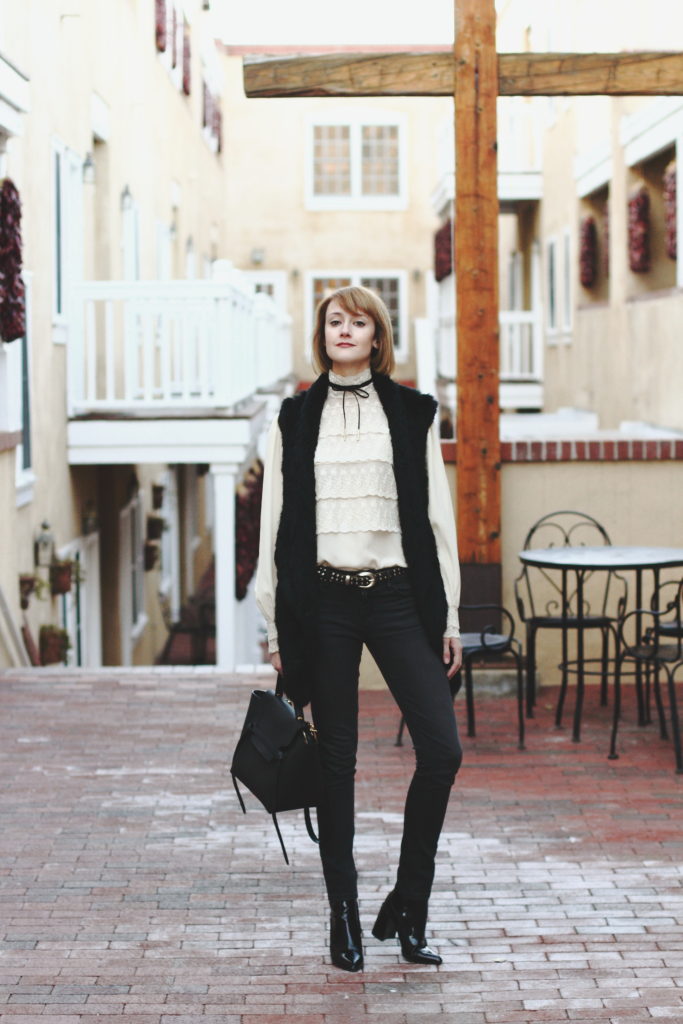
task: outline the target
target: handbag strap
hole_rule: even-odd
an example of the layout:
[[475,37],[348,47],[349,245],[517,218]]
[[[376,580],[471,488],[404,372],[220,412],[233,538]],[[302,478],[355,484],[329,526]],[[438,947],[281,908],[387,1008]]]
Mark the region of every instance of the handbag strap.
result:
[[310,812],[310,807],[305,807],[304,812],[305,822],[308,834],[312,841],[319,845],[319,839],[316,833],[313,828]]
[[[275,691],[276,695],[286,700],[290,700],[286,696],[284,689],[282,673],[278,673],[276,681],[276,686]],[[304,721],[303,708],[299,705],[297,705],[290,701],[294,710],[297,719]]]
[[243,813],[246,814],[246,809],[241,793],[237,784],[237,781],[234,773],[231,770],[231,775],[234,787]]

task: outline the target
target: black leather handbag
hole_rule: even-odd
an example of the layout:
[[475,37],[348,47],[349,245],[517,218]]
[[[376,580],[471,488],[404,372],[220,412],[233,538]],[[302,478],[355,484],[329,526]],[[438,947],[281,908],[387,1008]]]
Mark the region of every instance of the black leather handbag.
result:
[[271,814],[286,863],[289,861],[277,819],[277,813],[289,810],[304,809],[307,832],[313,841],[318,842],[310,817],[310,808],[318,806],[321,788],[321,775],[316,731],[304,718],[302,710],[297,708],[284,696],[281,679],[278,675],[276,690],[256,690],[252,692],[244,725],[233,755],[231,770],[232,779],[242,810],[246,815],[246,809],[237,782],[242,782]]

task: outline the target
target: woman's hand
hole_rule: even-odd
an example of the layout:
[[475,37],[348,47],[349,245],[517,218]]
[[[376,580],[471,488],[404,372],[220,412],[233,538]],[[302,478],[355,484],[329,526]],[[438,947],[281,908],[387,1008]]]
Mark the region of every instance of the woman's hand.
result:
[[271,664],[275,670],[278,674],[282,674],[282,663],[279,651],[274,652],[270,653],[269,658]]
[[443,663],[448,666],[447,677],[450,679],[458,672],[462,664],[462,645],[459,638],[449,637],[443,637]]

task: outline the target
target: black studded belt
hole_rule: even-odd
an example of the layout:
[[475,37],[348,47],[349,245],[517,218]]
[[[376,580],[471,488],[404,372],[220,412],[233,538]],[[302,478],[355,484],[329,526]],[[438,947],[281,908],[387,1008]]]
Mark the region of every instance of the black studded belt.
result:
[[393,566],[381,569],[345,570],[322,564],[318,564],[317,570],[318,577],[322,582],[342,585],[365,589],[369,589],[390,579],[407,574],[408,568],[400,566]]

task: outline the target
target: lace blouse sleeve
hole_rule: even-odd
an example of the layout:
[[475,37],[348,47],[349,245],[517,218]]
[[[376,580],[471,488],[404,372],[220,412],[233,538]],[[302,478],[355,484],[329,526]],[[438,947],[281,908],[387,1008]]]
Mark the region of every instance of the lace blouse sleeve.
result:
[[429,516],[436,542],[439,563],[448,605],[448,615],[444,637],[460,637],[458,610],[460,601],[460,572],[457,551],[457,543],[455,521],[448,480],[443,460],[438,424],[436,419],[429,431],[427,442],[427,464],[429,484]]

